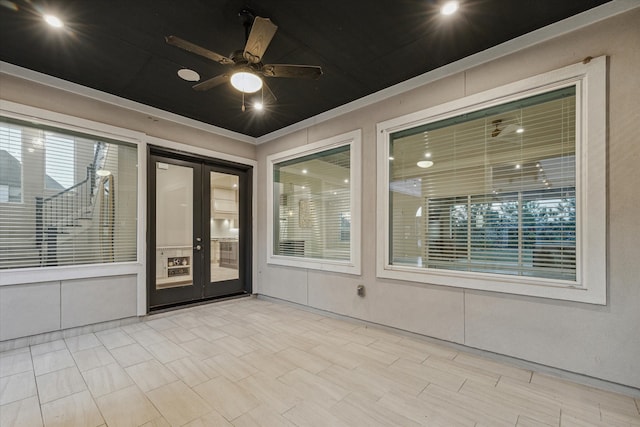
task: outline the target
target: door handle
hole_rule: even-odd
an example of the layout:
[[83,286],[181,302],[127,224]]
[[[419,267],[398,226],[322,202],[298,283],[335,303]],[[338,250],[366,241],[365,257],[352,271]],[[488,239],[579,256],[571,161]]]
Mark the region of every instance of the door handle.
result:
[[198,245],[195,246],[194,249],[199,251],[200,250],[202,249],[202,246],[198,244]]

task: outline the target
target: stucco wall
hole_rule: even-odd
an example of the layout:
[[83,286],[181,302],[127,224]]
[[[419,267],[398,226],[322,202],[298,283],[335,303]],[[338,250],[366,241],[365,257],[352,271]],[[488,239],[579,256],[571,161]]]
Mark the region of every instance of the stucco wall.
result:
[[[432,83],[411,91],[258,146],[258,232],[258,293],[365,320],[366,320],[635,387],[640,387],[640,229],[638,214],[640,207],[640,146],[637,141],[640,130],[640,10],[631,11]],[[608,304],[601,306],[378,279],[375,274],[376,218],[376,123],[430,107],[581,61],[588,56],[596,56],[609,55],[608,138]],[[304,144],[310,143],[359,128],[363,131],[362,277],[267,265],[266,156]],[[356,285],[362,282],[368,290],[365,298],[356,297]]]

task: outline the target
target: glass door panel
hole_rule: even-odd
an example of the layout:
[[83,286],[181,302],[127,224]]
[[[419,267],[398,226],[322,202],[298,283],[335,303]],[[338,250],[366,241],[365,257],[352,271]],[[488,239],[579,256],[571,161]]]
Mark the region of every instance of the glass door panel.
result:
[[150,227],[147,262],[149,282],[148,303],[151,310],[209,299],[251,293],[251,190],[249,186],[252,170],[244,168],[158,151],[152,149],[150,155],[148,203]]
[[210,283],[239,280],[239,234],[240,230],[239,211],[239,177],[235,175],[212,171],[210,171],[210,192],[211,196],[210,211]]
[[155,252],[156,278],[155,282],[157,290],[171,288],[193,286],[194,282],[193,275],[194,256],[193,241],[193,227],[194,207],[193,203],[194,185],[194,168],[160,162],[156,162],[156,223],[155,232],[156,239]]

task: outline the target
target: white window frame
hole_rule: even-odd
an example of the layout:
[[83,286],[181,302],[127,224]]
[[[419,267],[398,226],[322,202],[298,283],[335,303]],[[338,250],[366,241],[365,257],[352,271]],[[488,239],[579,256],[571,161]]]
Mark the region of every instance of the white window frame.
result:
[[145,256],[146,202],[146,146],[145,135],[139,132],[113,126],[4,100],[0,100],[0,112],[3,116],[40,125],[54,127],[58,129],[106,138],[136,145],[138,162],[137,217],[138,224],[136,234],[137,245],[135,261],[43,267],[34,267],[0,270],[0,286],[99,277],[103,277],[136,274],[138,279],[138,288],[146,287],[145,264]]
[[[377,277],[430,284],[589,303],[603,305],[607,304],[606,255],[606,113],[607,109],[606,84],[606,70],[607,58],[602,56],[583,63],[576,64],[400,117],[377,123],[377,136]],[[474,272],[456,271],[393,265],[389,263],[389,142],[392,133],[546,92],[572,85],[576,85],[576,281],[568,281]]]
[[[267,165],[267,244],[268,250],[267,263],[270,264],[358,275],[361,274],[361,156],[361,130],[356,130],[268,156],[266,161]],[[275,229],[273,224],[274,218],[274,181],[273,176],[275,164],[347,145],[350,145],[350,208],[351,216],[350,239],[350,260],[332,260],[287,256],[274,254]]]

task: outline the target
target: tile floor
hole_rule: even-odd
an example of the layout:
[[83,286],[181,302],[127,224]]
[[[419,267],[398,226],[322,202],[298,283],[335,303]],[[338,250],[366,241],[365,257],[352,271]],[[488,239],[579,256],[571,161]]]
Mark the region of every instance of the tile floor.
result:
[[284,304],[250,298],[245,298],[155,315],[140,323],[0,353],[0,426],[308,426],[523,426],[640,426],[640,400],[550,377],[429,342],[357,323],[334,319]]

